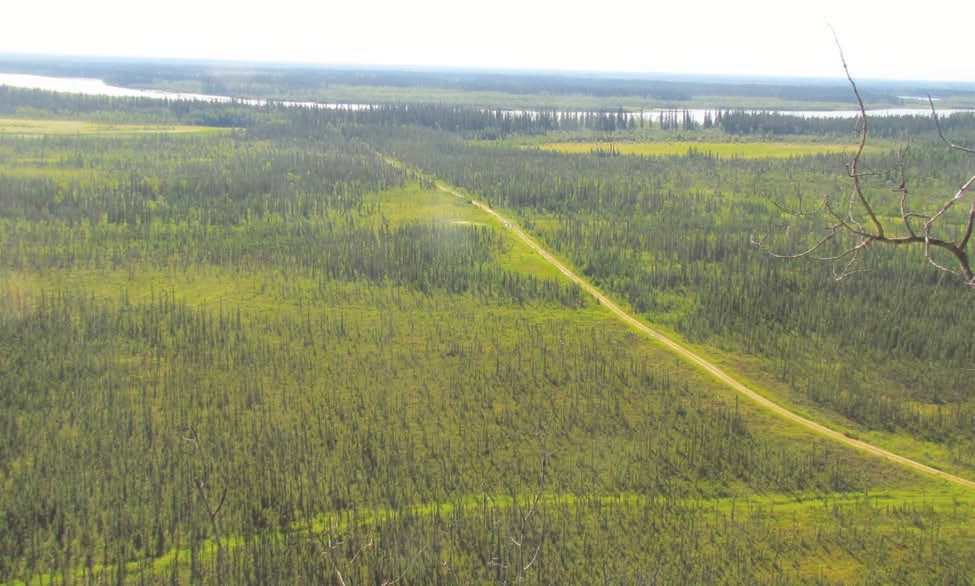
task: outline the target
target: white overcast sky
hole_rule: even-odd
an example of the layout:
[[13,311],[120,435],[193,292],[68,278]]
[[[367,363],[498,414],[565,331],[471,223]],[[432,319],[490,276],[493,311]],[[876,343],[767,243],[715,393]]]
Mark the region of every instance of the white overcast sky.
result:
[[786,0],[656,1],[481,0],[268,0],[247,2],[223,0],[170,0],[146,3],[135,0],[1,0],[0,53],[181,58],[316,63],[634,72],[839,77],[844,74],[828,24],[837,31],[853,76],[860,78],[921,79],[975,82],[971,28],[975,15],[975,3],[968,0],[928,0],[921,2],[858,0],[821,0],[799,3]]

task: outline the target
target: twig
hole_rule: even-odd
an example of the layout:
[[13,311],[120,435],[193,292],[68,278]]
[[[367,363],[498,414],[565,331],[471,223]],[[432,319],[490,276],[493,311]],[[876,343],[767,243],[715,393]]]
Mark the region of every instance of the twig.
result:
[[203,473],[201,477],[194,479],[194,483],[200,497],[206,508],[217,547],[219,571],[222,579],[225,575],[226,563],[225,551],[222,544],[222,539],[218,516],[225,502],[228,490],[225,486],[223,490],[217,506],[213,507],[207,491],[211,467],[200,443],[198,435],[194,427],[190,428],[191,438],[183,438],[193,443],[203,468]]
[[[850,72],[835,30],[830,27],[838,49],[843,69],[856,100],[860,124],[858,145],[846,171],[854,184],[847,209],[842,213],[833,206],[828,195],[823,198],[819,212],[830,220],[824,235],[801,251],[785,254],[770,252],[766,246],[770,234],[759,238],[751,237],[752,244],[764,249],[776,258],[793,259],[808,257],[830,262],[844,261],[842,268],[834,266],[834,277],[840,280],[860,271],[856,266],[862,252],[874,243],[889,245],[920,245],[928,262],[943,272],[963,275],[966,283],[975,289],[975,275],[972,270],[967,248],[975,231],[975,201],[972,205],[960,239],[953,241],[935,236],[936,229],[951,209],[975,188],[974,175],[931,216],[909,210],[909,203],[906,172],[906,147],[899,150],[896,166],[899,183],[892,191],[899,193],[900,222],[906,235],[888,235],[884,224],[875,212],[863,184],[863,178],[882,174],[861,169],[862,158],[868,139],[868,120],[862,96]],[[945,135],[932,98],[928,96],[931,112],[940,140],[951,149],[975,155],[975,149],[951,142]],[[936,248],[946,251],[955,258],[959,270],[953,270],[937,260],[932,252]],[[837,254],[817,256],[818,251],[834,243],[843,248]],[[784,233],[788,235],[795,219],[786,226]],[[809,215],[801,211],[792,217],[799,218]]]

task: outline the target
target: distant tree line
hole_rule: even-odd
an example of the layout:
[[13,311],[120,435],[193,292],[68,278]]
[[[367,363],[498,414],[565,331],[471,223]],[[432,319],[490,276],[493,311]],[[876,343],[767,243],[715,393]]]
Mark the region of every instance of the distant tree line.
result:
[[[248,128],[268,137],[319,132],[325,127],[416,126],[464,134],[472,138],[493,140],[515,135],[542,135],[555,131],[581,131],[610,132],[655,128],[667,131],[691,131],[714,128],[736,136],[850,136],[857,124],[853,119],[841,117],[809,117],[769,111],[734,109],[714,109],[699,120],[687,109],[668,109],[653,113],[635,113],[619,109],[602,111],[563,111],[552,109],[515,111],[434,104],[379,104],[363,107],[330,108],[288,105],[272,102],[262,107],[247,106],[239,102],[217,103],[197,101],[65,94],[0,86],[0,116],[47,117],[54,115],[86,116],[103,121],[125,118],[150,123],[174,123],[231,128]],[[893,138],[933,136],[932,126],[927,116],[919,115],[878,117],[873,119],[871,131],[874,137]],[[955,113],[941,118],[944,130],[960,138],[975,135],[975,114]]]

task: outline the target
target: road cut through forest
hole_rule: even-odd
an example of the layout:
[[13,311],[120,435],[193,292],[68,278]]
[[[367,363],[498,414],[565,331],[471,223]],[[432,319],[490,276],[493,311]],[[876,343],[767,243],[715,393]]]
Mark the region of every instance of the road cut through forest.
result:
[[[503,225],[546,261],[592,296],[621,320],[640,332],[655,340],[698,367],[707,372],[740,394],[781,417],[838,442],[868,453],[970,489],[975,489],[975,482],[934,468],[840,432],[798,414],[772,401],[743,384],[695,352],[641,322],[622,309],[587,281],[573,272],[535,241],[512,221],[483,203],[470,199],[473,205],[501,221]],[[469,199],[466,195],[438,181],[437,185],[440,190],[463,199]]]

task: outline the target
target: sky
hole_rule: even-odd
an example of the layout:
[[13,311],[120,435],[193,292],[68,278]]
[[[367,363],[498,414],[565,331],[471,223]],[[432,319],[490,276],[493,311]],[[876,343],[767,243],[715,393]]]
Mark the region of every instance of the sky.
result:
[[623,1],[581,2],[574,0],[344,0],[280,0],[253,2],[222,0],[170,0],[148,3],[125,0],[3,0],[3,23],[0,27],[0,54],[139,57],[321,64],[536,70],[819,77],[843,77],[843,69],[832,30],[836,32],[852,74],[857,79],[906,79],[975,82],[975,61],[968,27],[975,16],[975,2],[935,0],[912,4],[866,0],[819,0],[794,4],[784,0]]

